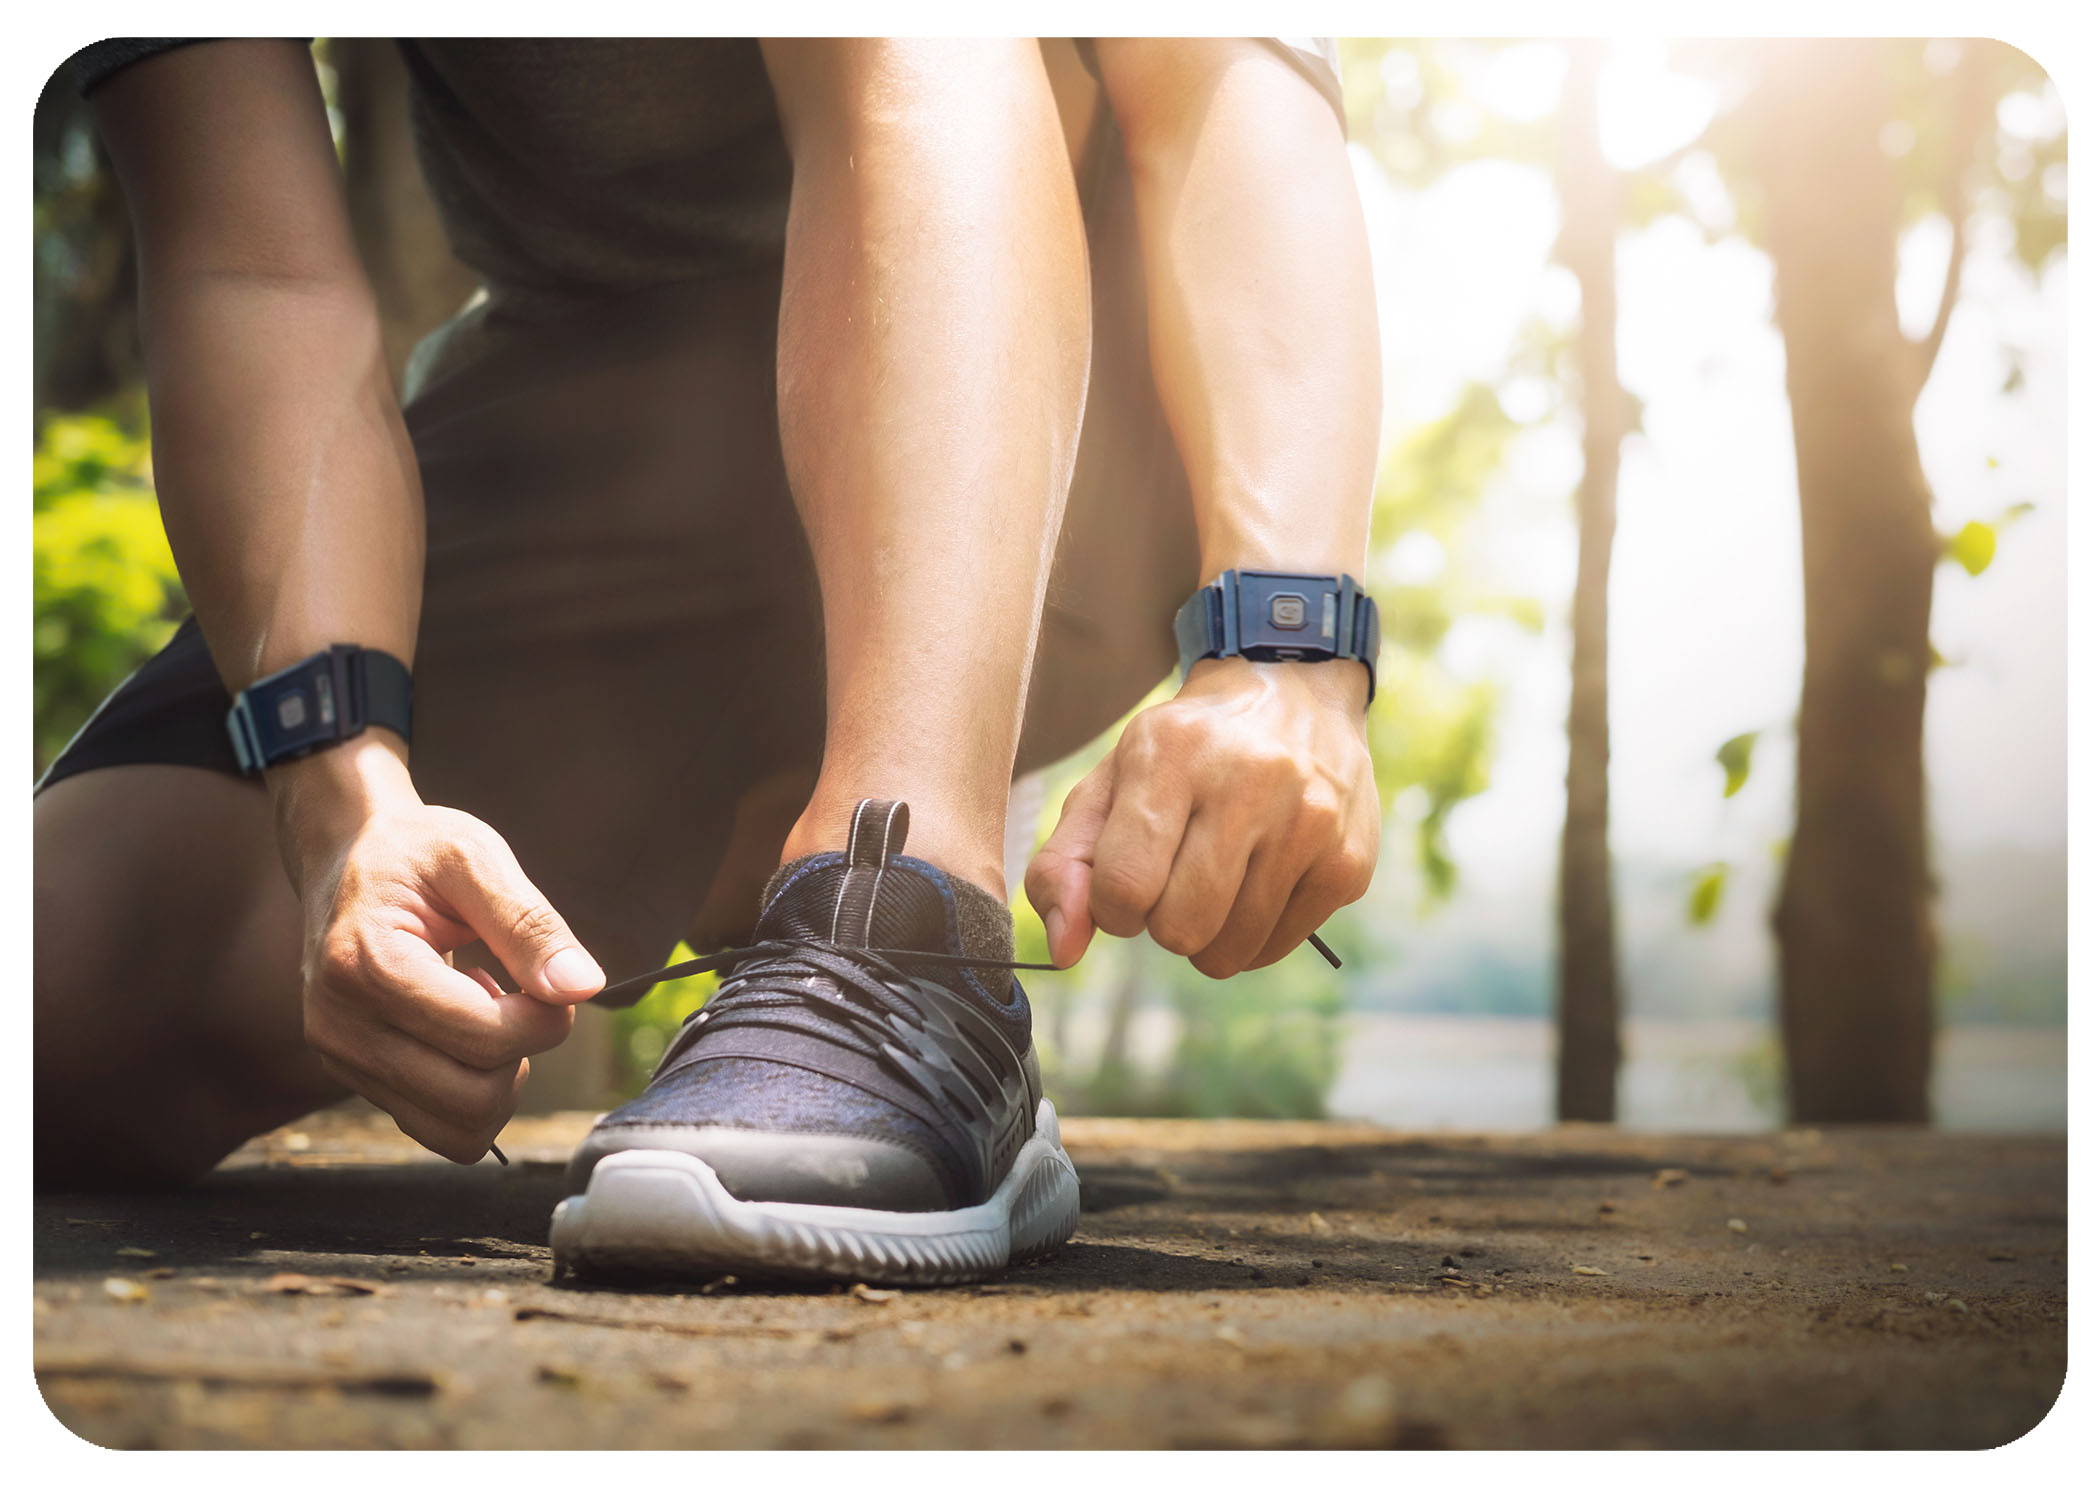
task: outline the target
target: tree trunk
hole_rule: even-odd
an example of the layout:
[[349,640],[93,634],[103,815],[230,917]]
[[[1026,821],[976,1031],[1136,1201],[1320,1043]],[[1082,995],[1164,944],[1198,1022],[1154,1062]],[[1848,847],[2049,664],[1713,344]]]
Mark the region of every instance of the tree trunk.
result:
[[1941,552],[1912,422],[1920,353],[1899,328],[1895,292],[1901,202],[1895,169],[1879,138],[1895,110],[1888,45],[1877,40],[1774,43],[1758,101],[1759,162],[1775,276],[1776,319],[1784,341],[1801,507],[1806,651],[1798,730],[1797,819],[1776,914],[1790,1114],[1796,1122],[1923,1121],[1929,1117],[1935,951],[1922,743],[1933,576]]
[[1579,281],[1581,300],[1576,348],[1584,425],[1584,465],[1577,495],[1578,567],[1572,605],[1572,649],[1566,813],[1559,866],[1559,923],[1557,1113],[1561,1120],[1613,1121],[1616,1116],[1620,995],[1611,851],[1609,841],[1608,584],[1616,521],[1616,489],[1627,408],[1616,365],[1616,236],[1620,214],[1620,184],[1600,150],[1596,101],[1601,45],[1580,42],[1573,47],[1562,128],[1559,192],[1563,219],[1558,254]]
[[409,102],[409,78],[395,41],[381,38],[331,38],[326,43],[328,59],[336,74],[336,101],[342,120],[342,151],[346,190],[355,237],[380,309],[387,360],[398,378],[415,343],[458,310],[475,287],[475,276],[455,259],[415,157]]
[[89,105],[76,94],[70,70],[59,70],[46,85],[35,108],[33,136],[35,201],[33,411],[86,409],[102,403],[139,381],[136,251],[126,204],[93,123]]

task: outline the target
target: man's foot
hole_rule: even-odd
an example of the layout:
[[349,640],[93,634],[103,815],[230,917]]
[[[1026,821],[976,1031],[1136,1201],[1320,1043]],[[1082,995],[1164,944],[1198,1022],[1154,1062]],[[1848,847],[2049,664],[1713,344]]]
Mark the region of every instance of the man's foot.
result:
[[1012,973],[1011,913],[991,895],[901,851],[909,816],[903,804],[864,800],[854,813],[847,851],[812,855],[783,866],[769,887],[752,948],[728,955],[719,991],[674,1039],[644,1094],[597,1124],[570,1165],[572,1195],[553,1214],[556,1268],[695,1276],[733,1273],[935,1284],[980,1279],[1062,1244],[1076,1228],[1079,1188],[1050,1103],[1042,1097],[1025,996]]

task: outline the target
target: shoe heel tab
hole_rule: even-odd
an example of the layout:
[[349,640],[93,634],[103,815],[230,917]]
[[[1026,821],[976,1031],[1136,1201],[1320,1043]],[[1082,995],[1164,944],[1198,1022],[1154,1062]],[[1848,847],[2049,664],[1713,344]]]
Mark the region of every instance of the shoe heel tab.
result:
[[886,865],[891,857],[902,853],[908,833],[910,816],[908,805],[901,801],[863,799],[855,807],[849,829],[846,857],[849,867],[878,869]]

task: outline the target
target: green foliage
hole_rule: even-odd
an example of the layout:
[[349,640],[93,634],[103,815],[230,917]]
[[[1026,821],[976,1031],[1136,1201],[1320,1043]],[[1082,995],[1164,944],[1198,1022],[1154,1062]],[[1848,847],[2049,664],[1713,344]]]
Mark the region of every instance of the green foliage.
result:
[[1182,1020],[1180,1036],[1158,1109],[1169,1116],[1292,1118],[1325,1116],[1327,1096],[1340,1069],[1342,981],[1310,952],[1295,952],[1274,966],[1277,972],[1219,982],[1183,975],[1177,979],[1173,1000]]
[[[667,1046],[687,1018],[706,1004],[718,985],[717,974],[703,973],[657,985],[631,1006],[613,1013],[618,1090],[624,1099],[640,1093]],[[666,961],[679,962],[699,955],[682,942]]]
[[1550,163],[1557,145],[1558,125],[1554,115],[1516,120],[1480,107],[1475,75],[1499,54],[1515,47],[1543,45],[1536,41],[1491,39],[1437,40],[1347,39],[1341,43],[1344,72],[1344,100],[1351,138],[1366,145],[1396,182],[1410,188],[1425,187],[1455,167],[1478,160]]
[[1784,1052],[1777,1032],[1768,1030],[1725,1063],[1726,1074],[1739,1084],[1754,1108],[1770,1123],[1779,1124],[1784,1114],[1786,1085]]
[[2034,510],[2033,502],[2020,502],[2009,507],[1993,522],[1971,520],[1954,533],[1943,537],[1943,552],[1972,576],[1980,576],[1991,564],[1995,558],[2000,532],[2007,526]]
[[149,450],[143,433],[105,415],[54,416],[45,421],[35,448],[33,537],[34,769],[40,772],[111,689],[168,640],[186,605],[151,487]]
[[1997,544],[1997,533],[1992,525],[1978,521],[1970,521],[1944,540],[1946,554],[1972,576],[1981,575],[1991,564],[1995,556]]
[[1714,919],[1722,903],[1731,873],[1731,866],[1725,862],[1714,862],[1702,868],[1695,876],[1687,905],[1688,920],[1695,926],[1707,925]]
[[[1028,980],[1036,1003],[1045,1087],[1062,1112],[1164,1117],[1321,1118],[1340,1064],[1345,981],[1309,948],[1296,950],[1269,968],[1214,982],[1142,937],[1128,942],[1101,938],[1080,971]],[[1073,979],[1084,979],[1093,1011],[1104,1016],[1096,1049],[1084,1054],[1059,1041],[1058,998],[1071,996]],[[1115,1002],[1128,1022],[1171,1015],[1171,1047],[1144,1051],[1117,1034]],[[1356,963],[1354,948],[1337,947],[1347,963]],[[1336,941],[1350,941],[1337,925]]]
[[1751,770],[1753,754],[1760,732],[1748,731],[1731,738],[1723,743],[1716,752],[1716,759],[1724,772],[1724,798],[1733,798],[1746,784]]

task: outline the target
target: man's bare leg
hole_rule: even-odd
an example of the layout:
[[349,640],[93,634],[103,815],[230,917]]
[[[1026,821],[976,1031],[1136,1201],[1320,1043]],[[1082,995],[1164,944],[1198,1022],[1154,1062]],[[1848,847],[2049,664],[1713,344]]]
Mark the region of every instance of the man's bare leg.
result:
[[785,458],[822,589],[827,641],[827,741],[820,782],[785,846],[786,858],[841,846],[853,802],[870,796],[911,802],[914,852],[1005,898],[1001,857],[1004,813],[1046,582],[1077,446],[1088,358],[1087,268],[1080,211],[1057,110],[1034,42],[770,42],[765,51],[796,161],[781,318],[780,407]]

